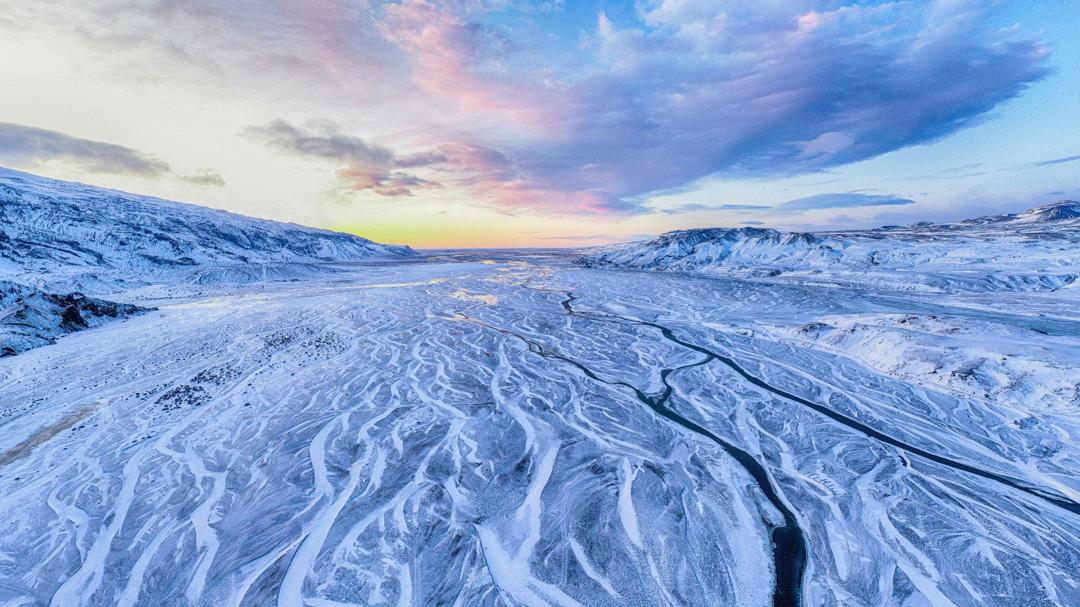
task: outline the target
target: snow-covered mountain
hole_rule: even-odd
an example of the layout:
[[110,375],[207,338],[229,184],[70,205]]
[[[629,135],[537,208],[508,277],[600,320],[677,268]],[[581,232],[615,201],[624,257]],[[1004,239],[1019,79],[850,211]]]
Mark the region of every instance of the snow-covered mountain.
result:
[[0,168],[0,275],[40,278],[48,275],[113,274],[127,278],[200,268],[258,264],[309,263],[355,261],[381,256],[398,257],[417,255],[410,247],[379,244],[357,236],[242,216],[223,211],[41,177]]
[[[403,258],[418,255],[407,246],[383,245],[357,236],[242,216],[227,212],[52,179],[0,168],[0,356],[11,355],[48,343],[65,334],[136,314],[144,308],[109,301],[128,297],[122,292],[139,285],[187,283],[247,283],[289,279],[321,273],[327,262],[349,262],[381,257]],[[106,299],[84,296],[84,291]]]
[[976,225],[999,225],[1006,224],[1014,226],[1025,224],[1037,225],[1041,223],[1080,219],[1080,202],[1069,200],[1062,200],[1057,202],[1030,209],[1021,213],[986,216],[960,222],[956,224],[944,224],[965,226]]
[[784,233],[769,229],[747,228],[730,229],[716,228],[682,230],[665,233],[656,239],[604,247],[576,261],[582,266],[719,273],[743,273],[818,281],[852,283],[922,291],[1050,290],[1072,287],[1080,276],[1080,202],[1062,201],[1015,214],[997,215],[944,224],[919,223],[908,226],[887,226],[871,230],[814,233]]
[[580,260],[581,265],[596,266],[615,266],[650,269],[680,270],[685,271],[706,269],[719,266],[738,267],[746,266],[759,267],[800,264],[827,264],[838,260],[841,254],[816,236],[806,233],[782,233],[772,229],[752,228],[706,228],[673,231],[662,234],[654,240],[615,246]]

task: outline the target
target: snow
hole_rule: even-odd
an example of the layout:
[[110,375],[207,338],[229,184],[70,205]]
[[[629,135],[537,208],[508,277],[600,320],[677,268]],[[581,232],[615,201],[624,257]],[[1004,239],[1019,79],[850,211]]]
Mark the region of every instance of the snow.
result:
[[[94,284],[97,294],[152,310],[51,339],[56,342],[0,358],[0,604],[190,605],[786,605],[794,592],[804,605],[1080,605],[1080,429],[1074,393],[1080,362],[1074,289],[1016,291],[1012,282],[969,283],[953,278],[981,262],[925,262],[910,271],[939,281],[946,293],[903,289],[884,272],[855,287],[847,250],[876,239],[875,251],[920,250],[906,238],[966,250],[947,259],[1003,258],[1016,239],[1034,243],[1029,260],[1070,256],[1056,210],[1049,221],[1024,215],[962,226],[869,232],[844,249],[835,234],[793,238],[763,231],[715,233],[689,247],[680,235],[663,246],[674,257],[716,240],[700,268],[651,272],[582,266],[560,251],[444,252],[361,263],[334,261],[207,262],[213,278],[136,262],[116,268],[43,259],[43,275],[16,255],[6,267],[26,299],[43,298],[41,285]],[[138,257],[116,247],[99,249],[118,261]],[[832,268],[828,281],[797,264]],[[737,273],[712,268],[736,260],[747,265]],[[53,183],[55,199],[81,187]],[[305,269],[262,273],[262,267]]]
[[945,293],[993,291],[1051,291],[1076,289],[1080,271],[1080,202],[1063,201],[1014,215],[992,216],[949,224],[922,223],[904,227],[890,226],[874,230],[820,233],[784,233],[762,228],[709,228],[670,232],[652,240],[600,248],[577,260],[579,264],[592,267],[701,272],[851,287],[867,287],[918,292]]
[[638,522],[632,499],[632,485],[635,474],[631,469],[628,461],[623,459],[621,469],[621,482],[618,503],[620,521],[629,540],[637,548],[643,548]]
[[38,346],[54,343],[56,338],[77,331],[100,325],[110,320],[126,318],[148,310],[134,305],[122,304],[86,297],[79,293],[61,294],[50,293],[8,281],[0,281],[0,357],[10,356]]
[[0,357],[53,342],[59,336],[98,325],[110,319],[126,318],[145,309],[104,299],[87,298],[83,293],[109,296],[136,286],[176,283],[213,284],[262,283],[301,279],[340,270],[327,262],[353,262],[417,256],[409,247],[378,244],[356,236],[245,217],[212,209],[40,177],[0,167]]
[[1080,337],[1060,336],[1048,340],[1045,333],[1030,329],[977,320],[952,317],[943,318],[933,314],[895,314],[852,314],[820,317],[816,321],[799,326],[773,327],[776,338],[789,339],[815,348],[847,355],[882,372],[989,401],[1000,407],[1018,406],[1025,411],[1080,411],[1080,359],[1075,358],[1080,349]]
[[416,256],[409,247],[378,244],[357,236],[246,217],[213,209],[56,180],[0,168],[0,278],[86,292],[110,285],[110,281],[163,281],[224,282],[274,280],[299,277],[318,268],[312,264]]

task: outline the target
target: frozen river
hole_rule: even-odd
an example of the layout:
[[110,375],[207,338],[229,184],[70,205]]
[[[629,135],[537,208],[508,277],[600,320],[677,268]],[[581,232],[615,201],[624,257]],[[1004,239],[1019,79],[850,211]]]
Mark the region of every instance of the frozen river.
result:
[[1080,605],[1080,430],[1076,411],[1034,412],[885,373],[852,356],[777,338],[763,326],[798,326],[826,315],[934,313],[1047,336],[1080,336],[1080,321],[1019,315],[845,289],[579,268],[555,254],[439,255],[425,261],[345,268],[327,278],[243,286],[192,286],[132,292],[123,301],[159,307],[157,311],[65,337],[56,344],[0,360],[0,605],[1011,605]]

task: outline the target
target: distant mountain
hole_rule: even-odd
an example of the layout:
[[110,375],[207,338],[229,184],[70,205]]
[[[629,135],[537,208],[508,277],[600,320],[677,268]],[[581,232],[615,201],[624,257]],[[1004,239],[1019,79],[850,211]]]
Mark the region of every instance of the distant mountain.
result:
[[600,247],[575,262],[583,266],[779,277],[807,282],[844,283],[919,291],[1055,290],[1076,285],[1080,275],[1080,202],[1062,201],[1019,213],[991,216],[944,224],[922,222],[906,226],[889,226],[870,230],[809,233],[785,233],[770,229],[748,228],[704,228],[669,232],[651,240]]
[[800,263],[827,263],[838,258],[839,254],[821,239],[809,233],[782,233],[771,229],[745,228],[711,228],[682,230],[665,233],[653,240],[614,246],[582,259],[580,264],[590,266],[617,266],[641,269],[696,270],[717,266],[742,267],[767,267]]
[[1080,202],[1068,200],[1063,200],[1045,206],[1034,208],[1015,216],[1014,221],[1051,222],[1076,219],[1080,219]]
[[379,244],[357,236],[242,216],[223,211],[41,177],[0,168],[0,272],[31,275],[54,272],[111,271],[127,276],[204,266],[216,267],[240,264],[305,263],[356,261],[377,257],[403,257],[417,255],[410,247]]

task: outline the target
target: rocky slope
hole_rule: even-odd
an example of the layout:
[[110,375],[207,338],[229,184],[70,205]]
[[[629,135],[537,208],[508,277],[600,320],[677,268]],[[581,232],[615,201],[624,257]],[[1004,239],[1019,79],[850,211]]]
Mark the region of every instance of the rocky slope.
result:
[[11,356],[38,346],[54,343],[57,337],[99,325],[112,320],[130,317],[148,309],[128,304],[123,304],[87,297],[79,293],[72,293],[61,295],[49,293],[7,281],[0,281],[0,357]]

